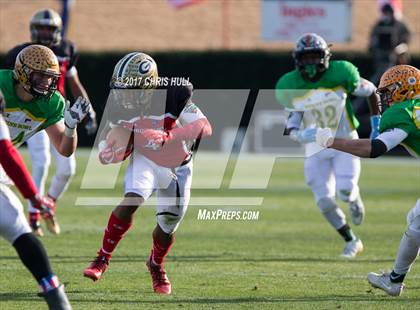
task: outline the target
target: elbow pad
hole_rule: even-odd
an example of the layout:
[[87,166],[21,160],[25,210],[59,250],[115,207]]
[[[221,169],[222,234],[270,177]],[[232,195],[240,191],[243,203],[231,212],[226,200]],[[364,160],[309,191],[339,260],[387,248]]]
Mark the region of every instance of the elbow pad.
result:
[[387,147],[384,142],[383,142],[379,139],[375,139],[371,140],[371,149],[370,158],[375,158],[380,156],[384,154],[388,151]]

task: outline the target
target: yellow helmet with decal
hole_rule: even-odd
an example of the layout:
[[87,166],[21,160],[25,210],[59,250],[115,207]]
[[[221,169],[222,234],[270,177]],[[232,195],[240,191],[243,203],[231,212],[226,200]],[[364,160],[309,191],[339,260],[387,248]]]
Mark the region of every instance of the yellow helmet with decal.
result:
[[392,67],[385,72],[382,76],[378,87],[377,92],[381,97],[381,103],[383,104],[390,105],[410,99],[417,95],[420,95],[420,70],[412,66],[408,65],[398,65]]
[[[23,88],[27,92],[34,96],[40,96],[51,95],[57,88],[57,83],[60,76],[60,72],[58,60],[54,53],[47,47],[40,45],[30,45],[23,49],[17,56],[14,68],[14,74],[15,78]],[[40,78],[44,77],[47,76],[47,81],[40,81]]]

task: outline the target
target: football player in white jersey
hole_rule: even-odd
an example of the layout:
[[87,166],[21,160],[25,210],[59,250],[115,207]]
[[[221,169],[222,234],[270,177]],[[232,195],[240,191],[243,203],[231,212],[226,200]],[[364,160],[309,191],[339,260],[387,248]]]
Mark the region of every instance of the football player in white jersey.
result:
[[[357,139],[357,132],[358,122],[353,112],[350,100],[351,95],[369,98],[372,113],[371,122],[373,136],[377,133],[379,122],[378,98],[375,92],[376,88],[372,83],[360,77],[359,73],[356,67],[348,61],[330,60],[331,53],[328,45],[324,39],[315,33],[308,33],[299,38],[293,53],[296,69],[282,76],[276,84],[276,96],[279,103],[288,107],[293,111],[287,123],[287,130],[292,139],[305,145],[306,158],[304,165],[304,172],[307,184],[311,187],[316,203],[322,214],[328,222],[346,242],[341,256],[345,258],[353,258],[363,250],[362,242],[353,232],[348,224],[344,213],[336,202],[336,197],[348,204],[353,224],[358,225],[362,223],[364,215],[364,206],[359,192],[358,181],[360,173],[360,159],[352,155],[333,150],[322,150],[315,142],[315,126],[321,126],[326,123],[337,130],[337,135],[346,139]],[[302,120],[305,128],[301,126]]]

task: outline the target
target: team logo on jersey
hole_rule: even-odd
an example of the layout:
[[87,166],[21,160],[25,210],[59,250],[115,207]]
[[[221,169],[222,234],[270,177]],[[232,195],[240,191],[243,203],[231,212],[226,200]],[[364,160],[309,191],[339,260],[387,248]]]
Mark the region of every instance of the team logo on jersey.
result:
[[144,75],[151,71],[152,65],[151,61],[147,59],[146,59],[142,61],[141,61],[139,65],[139,69],[138,69],[140,74]]

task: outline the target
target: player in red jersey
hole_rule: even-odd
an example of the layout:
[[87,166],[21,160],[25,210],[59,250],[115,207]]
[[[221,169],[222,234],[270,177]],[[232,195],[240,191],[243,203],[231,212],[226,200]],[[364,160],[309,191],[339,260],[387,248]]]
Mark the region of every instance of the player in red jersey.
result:
[[[108,103],[111,107],[107,114],[111,130],[106,139],[100,143],[100,151],[99,158],[102,163],[116,163],[125,159],[133,149],[125,176],[125,193],[123,201],[113,210],[106,227],[102,245],[95,260],[84,271],[84,275],[95,281],[100,279],[108,265],[114,250],[121,239],[130,227],[136,210],[156,191],[157,197],[157,224],[153,232],[153,242],[151,254],[146,263],[152,277],[154,292],[162,294],[171,294],[171,286],[164,268],[164,259],[173,245],[175,233],[188,207],[192,177],[192,154],[201,138],[211,135],[212,129],[208,120],[191,99],[193,86],[185,81],[184,86],[158,86],[156,82],[158,80],[157,65],[151,57],[143,53],[134,52],[127,55],[116,64],[110,85],[111,91]],[[119,137],[116,129],[127,133]]]

